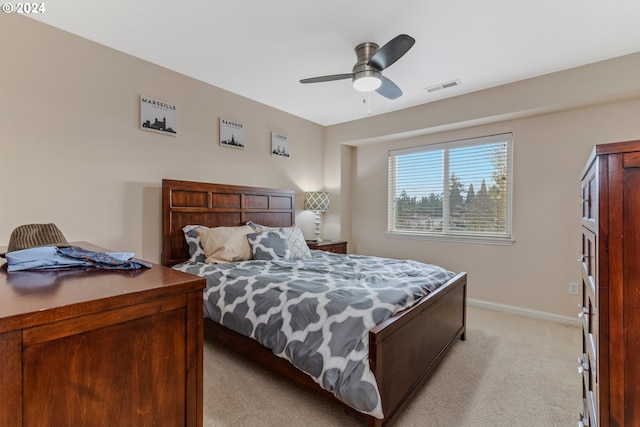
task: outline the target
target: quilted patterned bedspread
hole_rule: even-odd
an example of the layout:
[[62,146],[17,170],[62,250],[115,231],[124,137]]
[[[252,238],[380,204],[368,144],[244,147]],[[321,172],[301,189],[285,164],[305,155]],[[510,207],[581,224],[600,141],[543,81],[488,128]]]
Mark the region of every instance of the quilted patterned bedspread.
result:
[[204,294],[204,307],[205,315],[235,331],[253,338],[309,375],[321,386],[358,411],[380,418],[383,414],[376,382],[368,364],[369,330],[403,309],[413,305],[423,296],[434,290],[455,275],[442,268],[414,261],[352,255],[345,255],[313,250],[311,258],[290,260],[254,260],[220,264],[182,263],[173,268],[205,277],[207,284]]

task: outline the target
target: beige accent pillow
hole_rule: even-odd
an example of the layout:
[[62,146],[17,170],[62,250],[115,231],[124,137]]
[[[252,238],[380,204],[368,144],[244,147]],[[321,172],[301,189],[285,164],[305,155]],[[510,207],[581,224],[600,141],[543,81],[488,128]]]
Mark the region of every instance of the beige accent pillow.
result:
[[228,227],[200,228],[196,230],[200,239],[206,257],[205,263],[220,263],[249,260],[252,259],[252,252],[246,235],[255,231],[249,226]]

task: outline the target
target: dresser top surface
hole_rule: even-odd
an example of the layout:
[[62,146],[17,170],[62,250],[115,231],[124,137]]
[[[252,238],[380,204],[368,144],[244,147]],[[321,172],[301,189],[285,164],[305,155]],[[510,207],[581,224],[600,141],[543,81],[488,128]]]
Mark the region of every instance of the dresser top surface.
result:
[[[0,258],[0,333],[9,330],[60,319],[134,304],[161,296],[198,290],[204,288],[204,279],[155,264],[150,268],[125,271],[104,270],[96,268],[67,268],[51,270],[36,270],[12,272],[7,271],[5,260]],[[74,242],[74,244],[95,250],[95,246],[81,242]]]

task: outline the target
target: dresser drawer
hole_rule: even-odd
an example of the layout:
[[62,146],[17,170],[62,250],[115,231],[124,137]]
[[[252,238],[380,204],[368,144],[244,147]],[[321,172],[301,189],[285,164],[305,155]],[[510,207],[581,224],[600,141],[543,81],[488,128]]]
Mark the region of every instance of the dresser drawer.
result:
[[597,405],[594,392],[590,391],[587,400],[587,412],[589,415],[589,427],[597,427],[598,425]]
[[586,366],[587,368],[582,371],[583,387],[583,410],[581,413],[581,417],[582,425],[592,427],[597,425],[598,386],[595,380],[595,376],[589,366],[591,366],[588,354],[585,353],[580,359],[582,367]]
[[589,392],[585,391],[583,397],[583,408],[581,412],[580,413],[580,421],[578,425],[580,427],[584,427],[589,426],[591,425],[591,421],[589,413],[589,409],[587,403],[587,397],[588,393]]
[[587,278],[586,282],[590,285],[593,294],[595,293],[597,274],[597,243],[596,235],[585,227],[583,227],[582,231],[581,254],[580,258],[582,267],[583,277]]
[[597,172],[597,162],[595,162],[584,177],[582,181],[581,201],[582,211],[583,225],[593,231],[597,230],[598,211]]
[[[597,375],[598,344],[599,336],[598,308],[595,303],[595,296],[591,289],[590,284],[583,277],[583,301],[581,305],[581,310],[580,315],[582,319],[583,333],[583,353],[587,354],[592,375]],[[594,382],[598,379],[594,377]]]

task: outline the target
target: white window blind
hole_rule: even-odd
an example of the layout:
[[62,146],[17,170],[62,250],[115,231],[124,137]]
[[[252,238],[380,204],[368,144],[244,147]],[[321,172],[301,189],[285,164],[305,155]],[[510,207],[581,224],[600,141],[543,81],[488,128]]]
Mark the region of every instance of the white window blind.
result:
[[502,134],[443,143],[389,151],[388,231],[392,234],[422,236],[461,237],[473,239],[511,240],[512,168],[512,134]]

